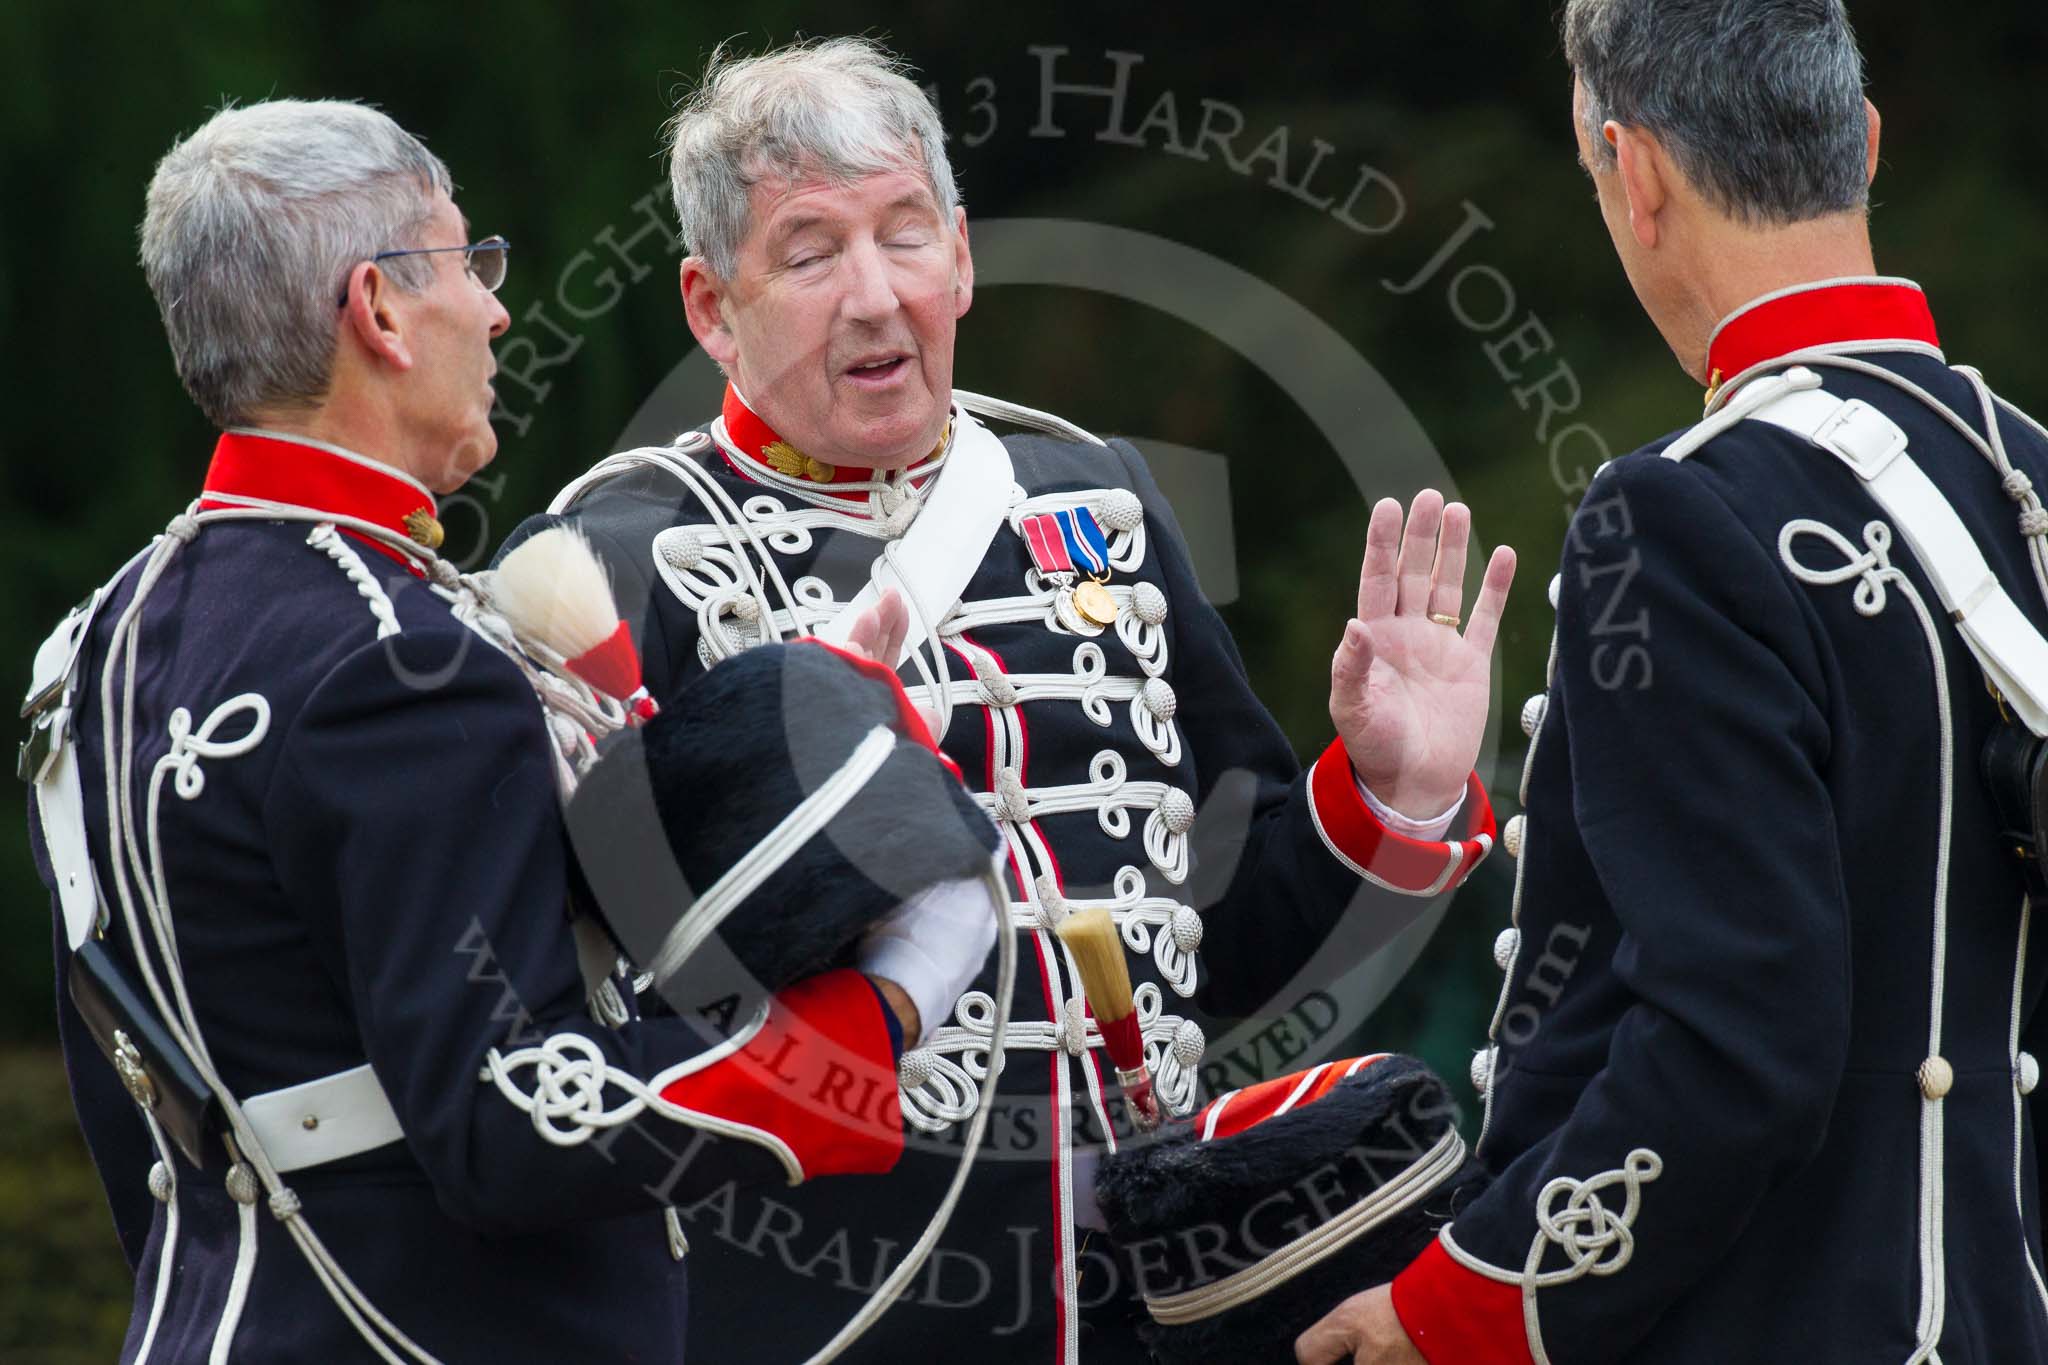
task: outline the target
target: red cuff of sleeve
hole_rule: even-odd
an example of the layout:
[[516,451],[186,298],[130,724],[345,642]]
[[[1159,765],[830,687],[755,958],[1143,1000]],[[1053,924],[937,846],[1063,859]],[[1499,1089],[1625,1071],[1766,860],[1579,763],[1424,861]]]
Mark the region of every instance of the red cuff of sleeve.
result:
[[663,1100],[749,1131],[742,1134],[778,1152],[792,1168],[792,1182],[820,1175],[881,1173],[893,1168],[904,1148],[895,1059],[881,1001],[864,977],[852,970],[834,970],[798,983],[775,996],[764,1025],[736,1053],[656,1087]]
[[1462,821],[1466,832],[1460,839],[1448,841],[1417,841],[1387,828],[1366,804],[1355,783],[1348,755],[1340,738],[1332,742],[1312,767],[1308,783],[1310,813],[1318,833],[1331,853],[1354,872],[1377,885],[1405,895],[1431,896],[1456,888],[1491,850],[1496,836],[1496,820],[1484,787],[1475,772],[1468,781]]
[[1460,1265],[1437,1239],[1391,1282],[1392,1306],[1408,1336],[1430,1365],[1532,1365],[1520,1287],[1485,1277]]

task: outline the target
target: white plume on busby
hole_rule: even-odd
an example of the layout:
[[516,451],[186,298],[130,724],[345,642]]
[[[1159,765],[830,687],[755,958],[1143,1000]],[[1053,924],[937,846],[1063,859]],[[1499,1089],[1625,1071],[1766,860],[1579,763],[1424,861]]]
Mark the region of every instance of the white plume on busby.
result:
[[520,543],[483,579],[492,608],[516,628],[522,646],[530,650],[538,646],[557,655],[562,668],[625,705],[633,721],[649,720],[657,709],[642,684],[640,660],[627,624],[618,615],[606,570],[581,530],[563,523],[546,528]]

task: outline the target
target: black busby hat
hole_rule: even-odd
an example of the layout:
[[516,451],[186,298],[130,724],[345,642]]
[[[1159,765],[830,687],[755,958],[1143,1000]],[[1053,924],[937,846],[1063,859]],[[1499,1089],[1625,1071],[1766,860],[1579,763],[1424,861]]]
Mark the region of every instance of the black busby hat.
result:
[[1131,1266],[1151,1320],[1139,1328],[1161,1365],[1257,1365],[1294,1361],[1294,1339],[1344,1299],[1391,1279],[1425,1249],[1459,1204],[1475,1194],[1486,1179],[1456,1131],[1456,1105],[1441,1079],[1417,1059],[1385,1054],[1330,1063],[1223,1095],[1195,1116],[1102,1160],[1096,1186],[1099,1205],[1123,1260]]
[[[581,782],[567,812],[571,835],[591,898],[630,961],[656,973],[656,987],[678,1013],[696,1013],[713,1000],[754,1002],[790,983],[841,962],[862,932],[908,898],[936,884],[987,875],[999,836],[936,747],[923,720],[888,669],[832,647],[809,641],[757,647],[723,662],[683,689],[643,728],[620,732]],[[706,911],[718,922],[714,933],[704,935]]]

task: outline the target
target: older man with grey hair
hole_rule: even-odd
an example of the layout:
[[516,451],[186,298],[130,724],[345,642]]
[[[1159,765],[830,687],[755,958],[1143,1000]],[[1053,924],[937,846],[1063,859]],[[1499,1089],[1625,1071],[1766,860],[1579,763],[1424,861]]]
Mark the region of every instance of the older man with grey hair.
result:
[[[714,64],[674,121],[671,175],[686,245],[681,298],[691,331],[729,379],[719,416],[670,446],[616,455],[564,492],[553,509],[590,534],[617,573],[657,697],[670,695],[744,650],[794,636],[844,637],[853,611],[893,589],[909,604],[908,691],[1004,836],[1010,919],[1025,963],[990,1144],[929,1271],[880,1323],[873,1359],[909,1360],[934,1349],[992,1359],[1143,1361],[1140,1326],[1158,1267],[1107,1242],[1094,1213],[1089,1164],[1118,1130],[1194,1106],[1212,1020],[1261,1013],[1333,933],[1368,955],[1466,877],[1492,845],[1491,809],[1472,771],[1488,707],[1491,651],[1513,555],[1497,551],[1462,632],[1469,512],[1432,491],[1372,511],[1353,622],[1331,622],[1333,742],[1306,770],[1250,688],[1227,628],[1199,592],[1179,526],[1136,449],[1044,413],[955,388],[954,335],[973,298],[973,257],[936,110],[892,56],[864,40],[837,39]],[[876,1290],[875,1269],[912,1236],[949,1173],[978,1078],[990,1067],[991,977],[964,999],[918,1005],[925,1041],[901,1061],[902,1109],[931,1142],[888,1180],[766,1198],[729,1189],[679,1205],[695,1251],[693,1344],[715,1359],[800,1359]],[[1055,930],[1083,911],[1114,921],[1110,953],[1129,952],[1136,999],[1093,999]],[[938,945],[921,937],[890,946],[906,960]]]
[[1522,712],[1534,746],[1504,845],[1519,857],[1516,907],[1497,951],[1507,980],[1474,1076],[1487,1104],[1478,1155],[1493,1181],[1393,1283],[1347,1300],[1296,1344],[1305,1365],[1525,1365],[1529,1362],[2010,1362],[2048,1360],[2037,1146],[2044,950],[2033,931],[2048,843],[2048,517],[2033,489],[2048,476],[2048,435],[1967,367],[1947,365],[1921,289],[1876,273],[1866,218],[1880,129],[1842,0],[1570,0],[1563,19],[1580,156],[1631,284],[1684,370],[1706,388],[1706,419],[1612,463],[1594,478],[1566,539],[1549,684]]
[[22,773],[35,785],[32,836],[56,914],[61,1030],[78,1111],[137,1282],[124,1361],[680,1360],[684,1240],[660,1206],[729,1182],[888,1170],[902,1146],[894,1105],[821,1119],[800,1100],[827,1081],[883,1093],[905,1035],[892,1000],[853,970],[799,980],[760,1011],[751,1037],[774,1065],[756,1067],[685,1020],[638,1018],[605,970],[580,972],[557,765],[608,712],[573,676],[536,673],[537,647],[484,609],[494,600],[440,558],[436,503],[493,457],[491,378],[508,244],[471,236],[442,161],[385,115],[356,103],[277,101],[218,113],[164,156],[149,189],[141,253],[187,391],[223,431],[194,504],[60,627],[36,658]]

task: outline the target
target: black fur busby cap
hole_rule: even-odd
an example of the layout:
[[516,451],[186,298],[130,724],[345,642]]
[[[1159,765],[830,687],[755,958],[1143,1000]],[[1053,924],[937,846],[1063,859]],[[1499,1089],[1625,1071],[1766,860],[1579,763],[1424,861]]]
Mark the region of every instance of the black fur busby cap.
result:
[[1384,1055],[1336,1062],[1224,1095],[1193,1117],[1103,1159],[1097,1174],[1097,1198],[1121,1264],[1128,1269],[1150,1317],[1139,1328],[1161,1365],[1260,1365],[1294,1361],[1293,1341],[1344,1298],[1390,1280],[1420,1253],[1485,1180],[1456,1131],[1457,1108],[1446,1085],[1426,1064],[1409,1057]]
[[986,874],[999,838],[994,827],[932,745],[924,722],[887,669],[829,647],[801,642],[757,647],[723,662],[684,688],[645,728],[621,732],[583,779],[568,808],[568,824],[589,896],[631,962],[647,965],[696,900],[845,764],[878,725],[890,728],[897,740],[882,764],[823,829],[796,849],[734,910],[674,981],[659,984],[664,998],[680,1013],[697,1014],[714,1000],[753,1001],[842,961],[864,930],[917,892],[940,883]]

